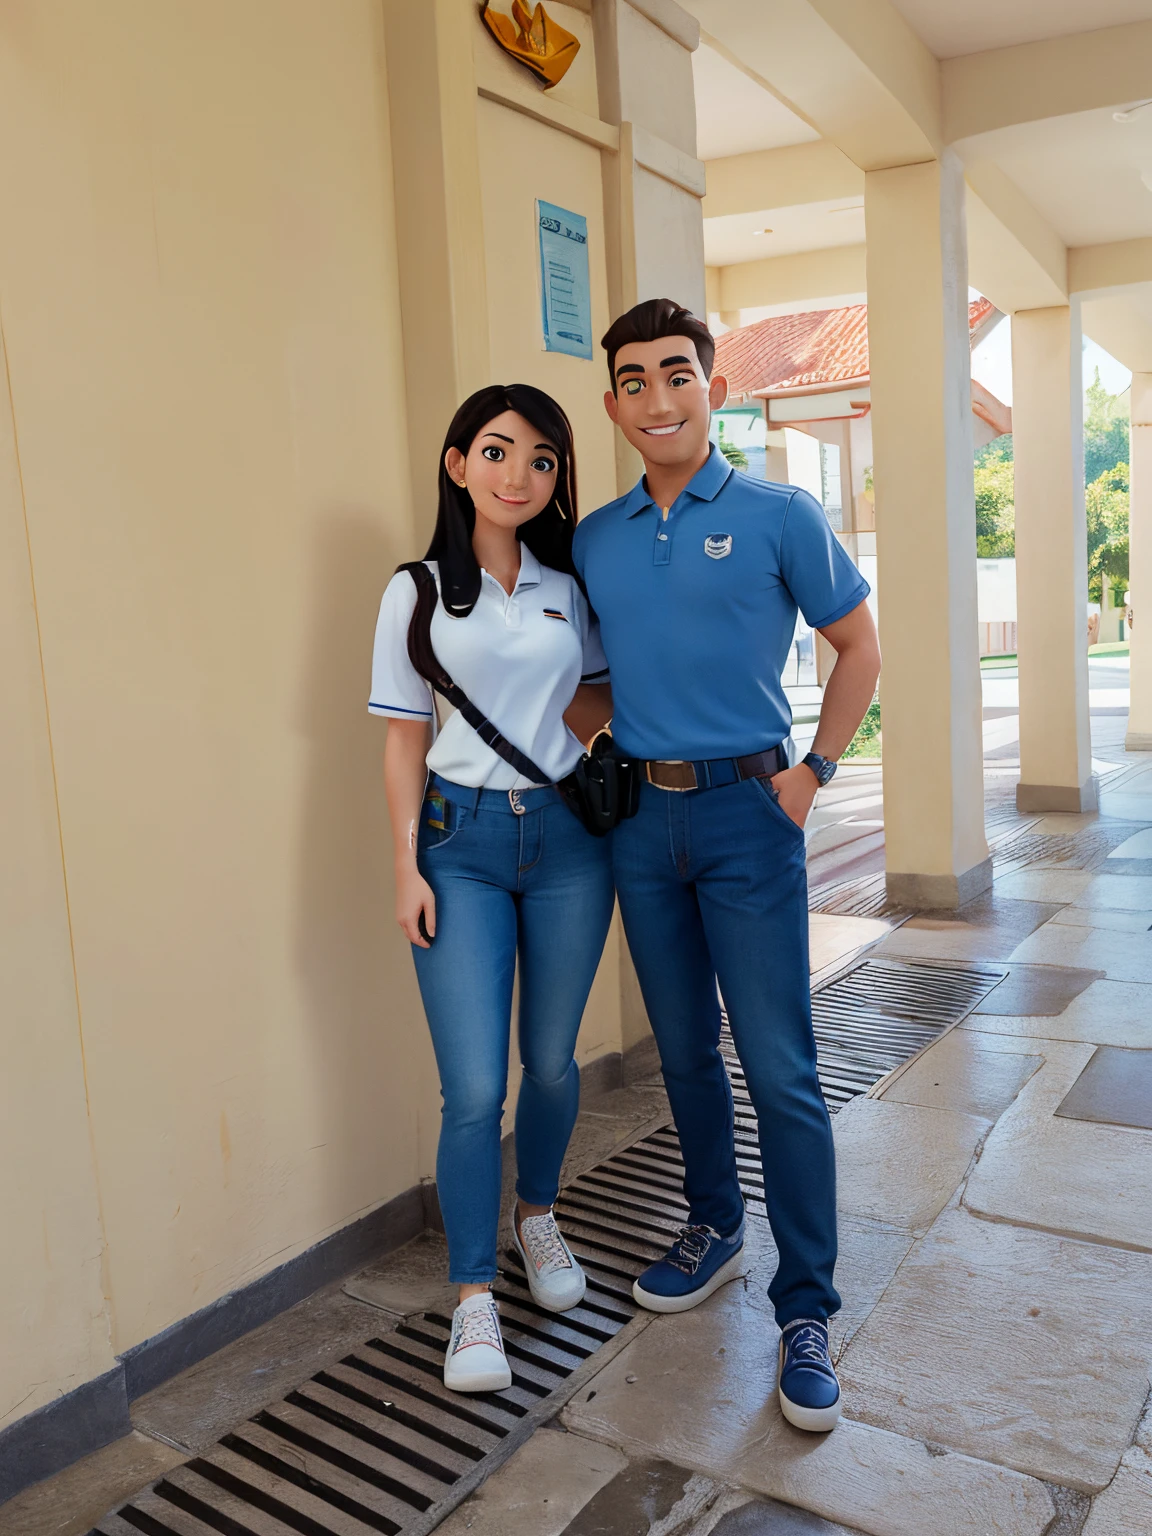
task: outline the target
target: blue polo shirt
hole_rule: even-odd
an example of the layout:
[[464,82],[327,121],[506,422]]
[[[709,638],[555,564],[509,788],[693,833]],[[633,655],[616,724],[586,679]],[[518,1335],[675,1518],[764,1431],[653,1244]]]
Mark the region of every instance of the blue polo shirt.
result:
[[690,760],[737,756],[771,748],[790,734],[791,713],[781,680],[799,610],[812,628],[823,628],[856,608],[870,589],[833,533],[821,504],[802,489],[755,480],[732,469],[714,445],[709,458],[663,518],[641,481],[631,492],[582,519],[575,531],[573,557],[599,621],[614,695],[613,733],[623,750],[641,758]]

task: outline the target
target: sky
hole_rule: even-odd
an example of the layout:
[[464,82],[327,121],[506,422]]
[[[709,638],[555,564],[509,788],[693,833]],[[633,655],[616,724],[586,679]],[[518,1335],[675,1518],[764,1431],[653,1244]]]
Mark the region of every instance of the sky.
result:
[[[972,355],[972,373],[975,378],[1006,404],[1012,404],[1011,345],[1011,317],[1004,317],[976,348]],[[1084,351],[1084,380],[1086,388],[1092,381],[1098,366],[1102,384],[1112,394],[1120,393],[1130,385],[1131,373],[1093,341],[1086,339]]]

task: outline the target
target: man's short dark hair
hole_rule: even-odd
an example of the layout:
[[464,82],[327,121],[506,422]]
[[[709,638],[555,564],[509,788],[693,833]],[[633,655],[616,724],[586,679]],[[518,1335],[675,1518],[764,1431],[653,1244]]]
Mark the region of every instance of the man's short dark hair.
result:
[[636,305],[616,320],[602,338],[601,346],[605,347],[612,390],[616,393],[615,361],[618,351],[629,344],[649,342],[672,336],[682,336],[693,341],[705,377],[710,378],[714,362],[715,342],[706,324],[687,309],[666,298],[645,301]]

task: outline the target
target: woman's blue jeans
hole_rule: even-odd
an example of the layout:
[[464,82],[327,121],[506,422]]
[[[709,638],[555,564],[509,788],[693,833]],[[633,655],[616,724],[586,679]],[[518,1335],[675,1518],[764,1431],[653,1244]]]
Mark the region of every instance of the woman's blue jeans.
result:
[[519,1196],[528,1204],[549,1206],[558,1194],[561,1165],[578,1111],[579,1075],[573,1056],[578,1029],[611,922],[614,899],[608,841],[592,837],[551,788],[515,792],[519,814],[506,792],[464,788],[433,776],[429,790],[444,802],[426,800],[418,837],[418,865],[436,898],[435,938],[429,949],[412,948],[439,1071],[443,1104],[437,1163],[438,1195],[448,1241],[451,1282],[483,1284],[496,1278],[501,1181],[501,1123],[507,1084],[513,983],[518,957],[520,969],[519,1050],[523,1069],[515,1125]]

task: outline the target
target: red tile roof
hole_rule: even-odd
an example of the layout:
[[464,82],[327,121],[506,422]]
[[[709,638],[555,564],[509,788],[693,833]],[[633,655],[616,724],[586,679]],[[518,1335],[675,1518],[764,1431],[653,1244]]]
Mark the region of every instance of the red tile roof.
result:
[[[863,386],[869,379],[867,305],[855,305],[842,308],[773,317],[722,335],[716,342],[716,369],[728,378],[732,397],[770,393],[777,396],[797,395],[837,387]],[[970,336],[982,329],[994,312],[994,306],[983,297],[968,305]]]

